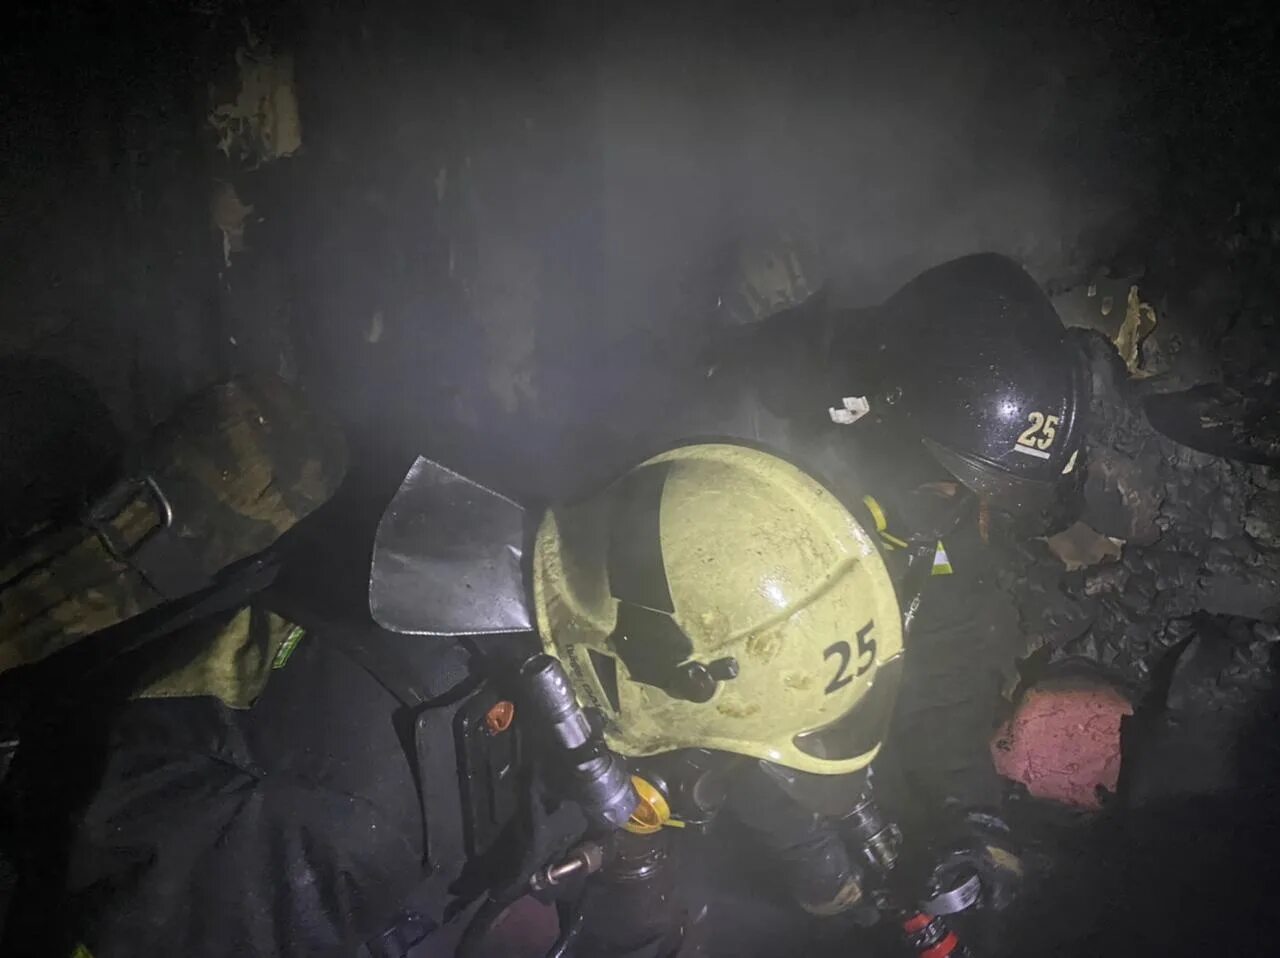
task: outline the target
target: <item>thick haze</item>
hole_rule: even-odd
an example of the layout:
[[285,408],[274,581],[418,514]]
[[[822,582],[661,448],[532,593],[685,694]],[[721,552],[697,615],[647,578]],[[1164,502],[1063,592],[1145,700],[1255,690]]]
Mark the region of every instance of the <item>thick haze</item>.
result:
[[599,57],[597,116],[610,247],[635,272],[666,275],[707,255],[705,249],[760,224],[800,219],[824,238],[833,275],[854,299],[877,300],[921,268],[979,248],[1000,248],[1048,274],[1064,268],[1086,228],[1099,226],[1114,209],[1115,198],[1097,192],[1116,160],[1106,154],[1104,139],[1116,120],[1109,65],[1100,48],[1089,48],[1075,27],[1039,11],[1008,18],[958,5],[884,4],[842,21],[792,19],[789,34],[767,35],[767,26],[702,16],[694,25],[668,25],[671,34],[613,40]]
[[[239,371],[264,370],[300,379],[346,414],[364,441],[421,448],[518,491],[550,495],[638,450],[628,446],[637,424],[664,414],[667,393],[703,337],[719,264],[734,241],[778,225],[806,230],[820,239],[835,294],[848,303],[874,303],[921,269],[966,252],[993,248],[1019,258],[1043,281],[1069,279],[1107,260],[1151,207],[1153,146],[1132,132],[1134,108],[1155,89],[1140,65],[1159,61],[1141,27],[1081,3],[1067,16],[1027,4],[647,4],[630,13],[585,3],[452,9],[384,0],[364,6],[149,5],[147,18],[81,6],[27,16],[30,38],[5,57],[13,100],[5,137],[0,346],[58,357],[92,379],[130,432],[141,433],[187,391]],[[213,94],[235,78],[235,49],[246,42],[245,24],[273,52],[294,58],[303,149],[261,168],[217,154],[206,118]],[[251,212],[230,267],[209,209],[228,183]]]
[[[705,305],[715,300],[715,265],[734,241],[779,226],[798,227],[820,239],[832,286],[839,298],[854,305],[877,302],[917,272],[951,257],[990,248],[1021,259],[1041,280],[1064,280],[1094,266],[1109,227],[1125,223],[1119,193],[1129,175],[1117,150],[1117,76],[1103,50],[1064,18],[1008,11],[1019,19],[948,10],[944,5],[885,4],[844,19],[795,15],[771,32],[764,16],[748,20],[706,9],[673,20],[653,15],[611,25],[605,42],[585,58],[593,77],[587,149],[566,159],[583,171],[567,205],[600,236],[570,260],[596,259],[589,313],[560,328],[561,317],[547,317],[547,333],[573,372],[541,383],[543,397],[569,407],[586,396],[610,396],[618,426],[662,409],[661,369],[695,344]],[[615,358],[603,365],[594,360],[593,347]],[[565,356],[585,345],[580,364]]]

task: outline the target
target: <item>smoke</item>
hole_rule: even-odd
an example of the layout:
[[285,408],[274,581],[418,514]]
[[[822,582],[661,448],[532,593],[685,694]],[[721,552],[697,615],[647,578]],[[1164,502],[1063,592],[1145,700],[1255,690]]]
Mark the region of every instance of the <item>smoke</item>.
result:
[[778,23],[697,20],[638,35],[634,23],[597,54],[596,124],[612,298],[637,314],[631,322],[661,323],[671,314],[675,282],[715,262],[715,249],[746,233],[778,224],[799,224],[821,239],[834,285],[852,302],[876,302],[921,269],[961,254],[992,248],[1015,256],[1044,277],[1072,269],[1081,237],[1110,216],[1112,200],[1089,187],[1091,169],[1113,161],[1105,155],[1088,156],[1067,123],[1070,111],[1088,110],[1095,128],[1111,123],[1104,89],[1083,105],[1079,87],[1068,90],[1069,78],[1104,74],[1103,67],[1064,20],[1036,23],[938,4],[872,5],[843,19],[802,17]]
[[[297,356],[298,376],[346,413],[358,432],[410,442],[509,490],[558,491],[577,462],[625,457],[632,427],[659,409],[680,364],[699,348],[726,252],[739,239],[784,225],[817,238],[835,295],[852,304],[876,302],[924,267],[983,248],[1013,254],[1043,280],[1074,271],[1097,255],[1096,233],[1110,222],[1130,175],[1112,136],[1127,94],[1117,88],[1113,41],[1037,5],[908,2],[841,4],[590,4],[573,0],[512,11],[477,3],[446,11],[402,0],[381,0],[361,7],[315,7],[281,18],[251,12],[249,25],[295,61],[303,147],[271,168],[231,168],[207,137],[206,85],[231,66],[245,27],[234,12],[176,11],[162,32],[168,61],[137,54],[158,39],[123,16],[109,20],[119,44],[93,44],[98,21],[83,21],[74,51],[49,42],[48,69],[86,51],[100,72],[117,78],[105,111],[90,111],[81,153],[45,149],[33,140],[19,153],[48,167],[39,190],[11,175],[0,177],[0,196],[31,194],[22,222],[59,223],[55,231],[1,230],[6,253],[21,243],[31,267],[3,285],[4,341],[64,356],[88,355],[121,420],[145,426],[183,389],[229,371],[281,370],[281,355]],[[233,183],[254,211],[232,270],[207,219],[212,172]],[[72,83],[53,98],[71,127],[81,89]],[[38,213],[46,198],[58,216]]]
[[624,447],[631,428],[659,411],[674,371],[700,346],[726,252],[740,239],[783,227],[817,238],[834,296],[850,306],[879,302],[915,274],[946,259],[986,249],[1019,258],[1039,279],[1061,278],[1094,265],[1096,235],[1116,219],[1120,165],[1110,137],[1121,101],[1104,46],[1094,45],[1064,17],[1010,7],[1002,16],[934,3],[902,3],[806,12],[776,9],[746,16],[733,4],[703,5],[678,15],[655,10],[590,25],[590,40],[568,45],[549,74],[574,111],[571,125],[559,114],[561,177],[547,180],[534,204],[556,207],[544,229],[534,231],[560,309],[540,317],[536,392],[564,454],[625,458],[600,446]]

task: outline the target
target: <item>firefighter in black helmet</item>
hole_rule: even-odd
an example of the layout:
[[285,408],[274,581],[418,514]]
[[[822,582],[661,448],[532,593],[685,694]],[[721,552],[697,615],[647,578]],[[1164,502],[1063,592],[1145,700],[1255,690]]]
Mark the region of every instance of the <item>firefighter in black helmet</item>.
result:
[[[938,464],[998,514],[1018,519],[1021,530],[1040,533],[1060,522],[1081,476],[1079,457],[1087,405],[1083,364],[1047,297],[1024,270],[1008,258],[983,253],[942,264],[914,279],[871,314],[876,346],[869,355],[857,346],[864,337],[852,322],[835,333],[829,357],[832,386],[866,384],[867,432],[878,426],[918,442]],[[828,408],[828,416],[838,423],[843,417]]]
[[915,471],[942,468],[945,479],[958,480],[999,516],[1018,518],[1021,530],[1039,531],[1058,523],[1081,474],[1079,459],[1087,402],[1083,365],[1047,297],[1024,270],[1006,257],[988,253],[962,257],[924,272],[875,309],[831,309],[820,292],[756,323],[738,324],[713,358],[712,374],[724,378],[749,371],[756,384],[753,401],[777,421],[762,428],[766,436],[785,434],[793,446],[830,446],[837,455],[850,440],[894,451]]
[[[1024,651],[1012,605],[994,582],[992,539],[1045,534],[1065,524],[1080,485],[1082,435],[1088,402],[1081,365],[1049,300],[1025,271],[1006,257],[990,253],[965,256],[922,273],[877,308],[852,310],[832,307],[813,273],[814,256],[802,264],[786,241],[787,272],[806,275],[791,300],[778,291],[773,269],[769,297],[723,297],[720,310],[730,326],[697,378],[713,386],[679,428],[686,434],[726,433],[777,448],[822,479],[875,530],[908,605],[919,590],[919,607],[909,612],[904,681],[879,778],[881,796],[896,796],[898,816],[933,834],[946,851],[941,871],[969,869],[982,876],[985,903],[1001,910],[1021,885],[1022,864],[1001,813],[1002,791],[987,745],[1002,687],[1017,675],[1013,664]],[[820,914],[839,910],[844,868],[835,838],[818,838],[797,812],[790,884],[801,904]],[[759,792],[742,803],[740,814],[747,824],[776,838],[783,798],[761,778]],[[787,307],[769,317],[732,307],[766,300]],[[750,278],[734,277],[730,290],[750,287]],[[771,262],[769,256],[753,255],[742,263]]]

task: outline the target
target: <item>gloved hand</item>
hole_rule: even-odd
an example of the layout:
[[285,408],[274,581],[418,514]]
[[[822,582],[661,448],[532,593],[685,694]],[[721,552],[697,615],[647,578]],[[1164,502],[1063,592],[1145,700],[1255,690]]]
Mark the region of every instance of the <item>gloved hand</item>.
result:
[[1016,897],[1022,883],[1025,869],[1018,847],[1007,824],[993,811],[969,808],[957,813],[952,835],[941,860],[933,870],[931,882],[938,889],[945,890],[957,887],[970,875],[976,873],[981,883],[981,905],[996,911],[1006,909]]

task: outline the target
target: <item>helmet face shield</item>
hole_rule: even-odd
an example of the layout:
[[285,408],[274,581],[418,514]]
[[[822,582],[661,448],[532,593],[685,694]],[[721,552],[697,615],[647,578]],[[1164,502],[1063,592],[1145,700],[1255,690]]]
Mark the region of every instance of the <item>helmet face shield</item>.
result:
[[1084,469],[1079,449],[1074,450],[1068,461],[1069,471],[1054,480],[1027,478],[1010,473],[999,466],[974,455],[967,455],[925,438],[922,443],[942,466],[994,510],[1014,520],[1018,535],[1025,537],[1047,534],[1069,525],[1078,511]]
[[[719,749],[818,774],[844,774],[865,767],[877,752],[896,686],[902,639],[899,606],[886,567],[869,536],[834,496],[791,464],[753,448],[716,444],[683,447],[646,462],[604,492],[580,504],[549,511],[537,536],[533,567],[537,623],[545,647],[564,661],[580,695],[606,716],[606,738],[615,750],[633,758],[686,748]],[[714,679],[705,694],[690,694],[679,679],[701,667]]]

